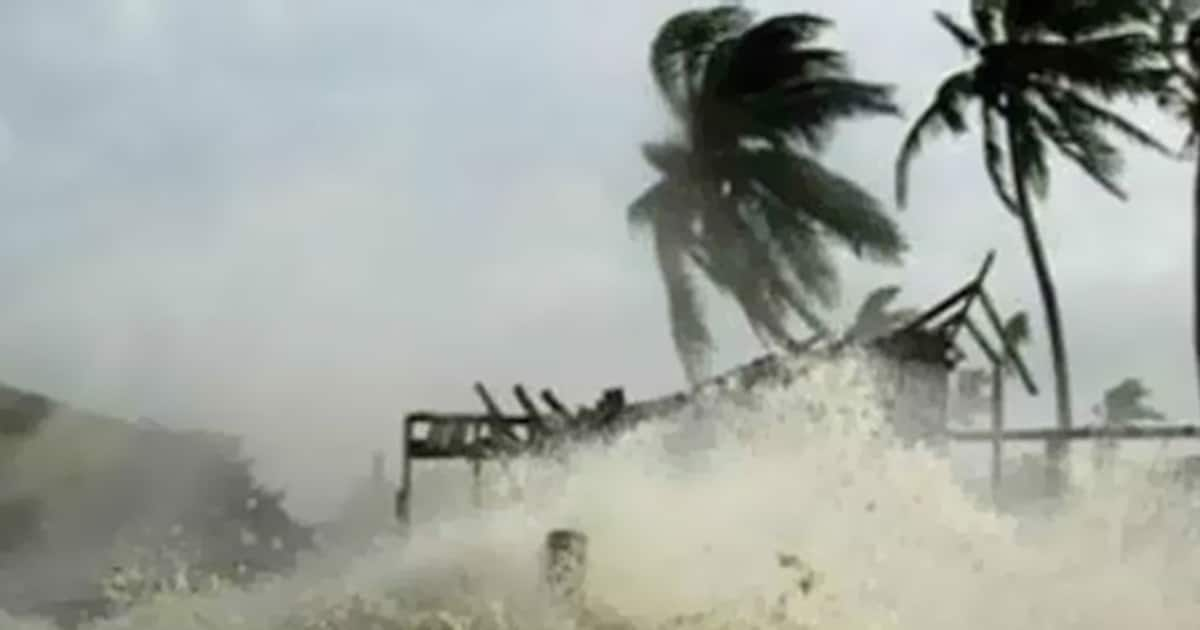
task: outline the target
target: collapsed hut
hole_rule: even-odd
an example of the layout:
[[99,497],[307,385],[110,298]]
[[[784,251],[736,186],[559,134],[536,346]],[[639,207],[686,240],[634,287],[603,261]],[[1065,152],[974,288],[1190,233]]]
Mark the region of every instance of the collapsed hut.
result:
[[[539,391],[540,407],[522,384],[514,385],[512,392],[520,413],[504,413],[489,389],[479,382],[474,386],[484,412],[443,413],[418,411],[405,417],[403,431],[404,460],[395,502],[396,515],[403,524],[409,522],[414,463],[429,460],[461,460],[471,464],[477,485],[481,468],[488,461],[532,454],[548,454],[568,441],[605,439],[623,433],[647,420],[670,416],[708,401],[752,394],[767,387],[803,388],[810,372],[796,365],[820,356],[835,357],[849,346],[864,348],[872,364],[876,399],[899,439],[941,446],[948,444],[948,404],[951,374],[966,355],[958,343],[963,330],[988,351],[1006,353],[1024,376],[1028,374],[1021,357],[1004,339],[1000,317],[983,286],[995,258],[990,252],[974,277],[961,288],[906,323],[868,338],[816,338],[785,354],[767,355],[715,377],[691,389],[646,401],[628,402],[622,388],[606,388],[595,403],[572,412],[550,388]],[[972,312],[980,304],[992,331],[977,322]]]

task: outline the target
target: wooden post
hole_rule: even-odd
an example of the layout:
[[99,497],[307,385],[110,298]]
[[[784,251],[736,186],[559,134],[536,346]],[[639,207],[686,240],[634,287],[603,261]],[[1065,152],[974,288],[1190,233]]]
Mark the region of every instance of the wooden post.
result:
[[525,412],[530,417],[530,441],[536,445],[540,445],[541,441],[545,438],[546,430],[544,419],[536,406],[524,388],[520,383],[513,387],[513,393],[519,404]]
[[991,425],[992,434],[991,439],[992,454],[991,471],[991,487],[993,502],[997,500],[1000,494],[1003,475],[1003,439],[1002,435],[1005,422],[1004,415],[1004,365],[994,363],[992,367]]
[[585,583],[587,564],[587,537],[583,533],[568,529],[558,529],[548,533],[545,539],[544,548],[545,559],[544,566],[544,581],[553,603],[574,611],[581,609],[585,596]]
[[403,452],[403,457],[399,487],[396,491],[395,506],[396,518],[403,527],[409,527],[411,515],[410,511],[412,476],[412,455],[409,451],[414,429],[412,421],[406,417],[403,429],[404,437],[402,446]]

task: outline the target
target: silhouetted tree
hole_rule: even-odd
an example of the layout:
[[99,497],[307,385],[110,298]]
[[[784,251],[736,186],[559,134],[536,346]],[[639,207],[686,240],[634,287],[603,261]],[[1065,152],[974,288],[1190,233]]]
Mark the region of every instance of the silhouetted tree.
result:
[[1095,409],[1106,425],[1120,425],[1138,421],[1161,421],[1167,419],[1164,413],[1148,405],[1143,401],[1152,393],[1139,379],[1130,377],[1125,379],[1115,386],[1106,390],[1101,403]]
[[[283,493],[270,491],[254,478],[251,462],[242,453],[239,439],[209,432],[173,430],[147,421],[131,422],[86,414],[51,403],[50,419],[21,435],[0,435],[0,553],[0,570],[19,571],[29,591],[48,600],[77,596],[86,583],[96,586],[113,562],[159,562],[149,569],[167,570],[171,562],[182,558],[194,572],[240,580],[266,573],[282,573],[293,567],[298,553],[313,547],[312,529],[294,520],[283,506]],[[0,608],[33,602],[4,600],[13,595],[0,588]],[[62,575],[63,557],[72,558],[70,575]]]
[[814,44],[831,22],[813,14],[787,14],[756,23],[751,13],[739,6],[681,12],[662,25],[651,47],[652,74],[679,128],[674,138],[643,145],[643,155],[662,177],[629,206],[630,223],[653,231],[659,268],[666,286],[673,340],[690,382],[701,380],[712,340],[704,322],[692,275],[699,270],[721,291],[736,300],[760,341],[795,348],[796,343],[784,324],[789,311],[796,314],[814,331],[829,332],[816,310],[836,300],[839,279],[829,247],[834,241],[849,246],[858,255],[895,263],[906,246],[897,227],[875,198],[850,180],[824,167],[815,157],[828,144],[836,121],[859,116],[897,114],[889,87],[853,79],[843,52]]
[[[1149,33],[1127,27],[1140,9],[1128,1],[1012,0],[1005,2],[974,2],[973,28],[959,24],[942,12],[935,13],[936,20],[972,58],[970,65],[949,75],[937,89],[932,103],[914,123],[899,152],[896,168],[897,199],[905,204],[909,165],[927,139],[944,130],[960,135],[968,130],[968,106],[976,105],[983,142],[983,164],[998,197],[1019,223],[1029,252],[1043,306],[1053,362],[1058,426],[1068,429],[1073,422],[1068,360],[1057,293],[1034,212],[1034,199],[1047,196],[1050,178],[1048,155],[1050,146],[1115,197],[1126,197],[1116,180],[1122,167],[1121,156],[1105,133],[1110,132],[1156,150],[1167,151],[1155,138],[1106,106],[1113,97],[1139,97],[1157,90],[1165,73],[1155,60],[1157,44]],[[1050,444],[1053,461],[1065,454],[1066,443]]]

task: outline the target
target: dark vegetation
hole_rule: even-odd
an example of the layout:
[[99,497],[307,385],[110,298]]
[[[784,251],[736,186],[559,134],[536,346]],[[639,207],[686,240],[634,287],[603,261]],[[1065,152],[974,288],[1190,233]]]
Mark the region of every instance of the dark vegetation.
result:
[[[83,413],[33,393],[0,386],[0,570],[22,575],[23,586],[2,579],[0,607],[13,610],[58,599],[77,599],[98,596],[99,582],[123,562],[164,562],[167,557],[186,563],[190,571],[240,582],[261,574],[284,572],[294,565],[298,553],[313,546],[312,530],[291,518],[282,505],[283,495],[258,484],[236,438],[208,432],[172,430],[147,421],[131,422]],[[168,567],[141,567],[137,570],[162,571]]]

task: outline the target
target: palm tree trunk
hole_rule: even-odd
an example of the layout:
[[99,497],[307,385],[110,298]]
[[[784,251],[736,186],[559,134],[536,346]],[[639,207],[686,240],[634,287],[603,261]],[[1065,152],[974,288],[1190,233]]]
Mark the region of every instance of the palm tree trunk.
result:
[[[1032,210],[1026,183],[1018,165],[1025,159],[1015,132],[1013,121],[1008,121],[1007,127],[1012,179],[1016,191],[1019,219],[1034,270],[1038,288],[1044,309],[1053,367],[1056,399],[1057,427],[1063,431],[1072,427],[1072,406],[1069,376],[1069,369],[1059,305],[1048,261]],[[1056,439],[1047,442],[1048,483],[1050,492],[1057,493],[1062,487],[1064,462],[1068,453],[1068,441]]]

